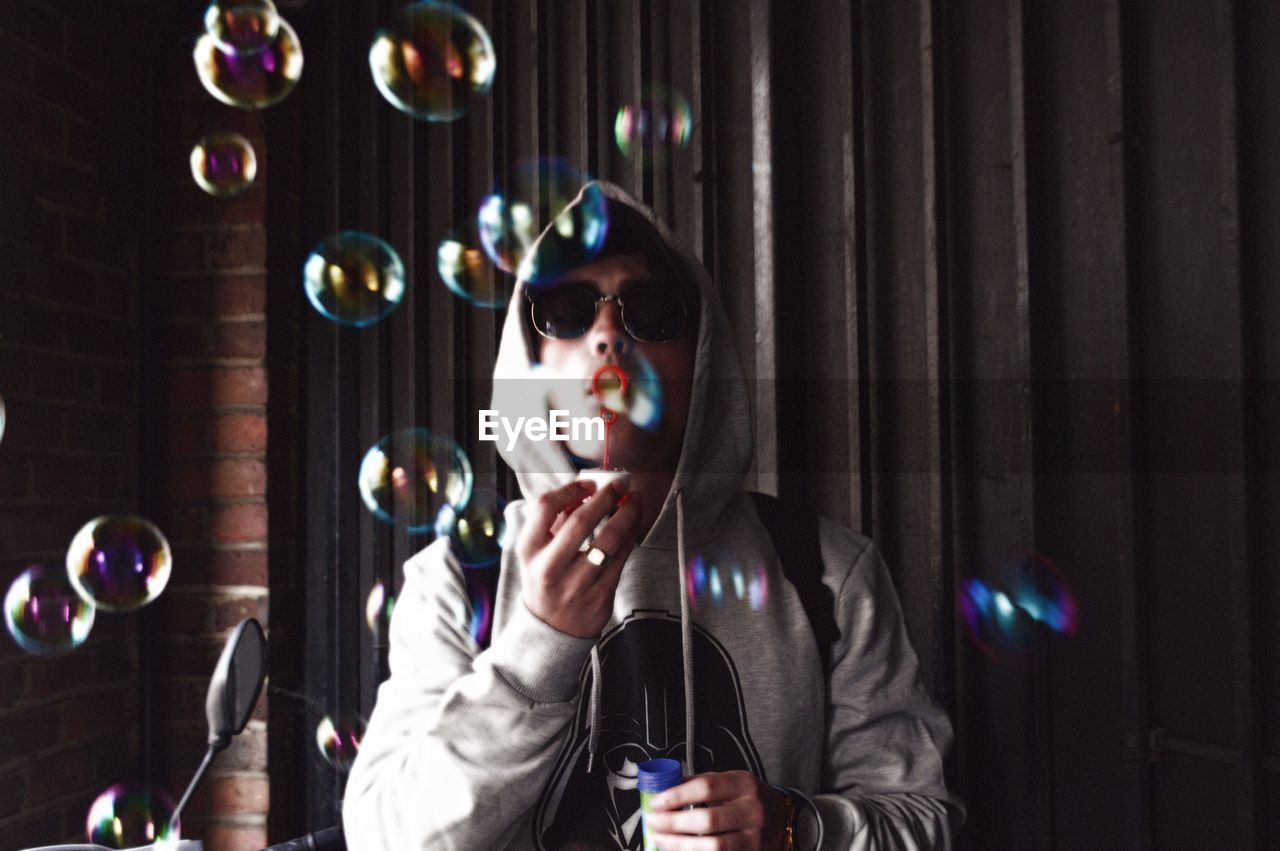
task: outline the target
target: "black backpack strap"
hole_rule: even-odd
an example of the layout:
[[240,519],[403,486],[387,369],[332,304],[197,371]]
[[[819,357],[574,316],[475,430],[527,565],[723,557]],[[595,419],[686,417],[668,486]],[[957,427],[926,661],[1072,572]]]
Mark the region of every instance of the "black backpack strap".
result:
[[761,521],[768,532],[778,556],[782,572],[797,590],[812,629],[824,671],[830,671],[832,648],[840,636],[835,614],[834,594],[822,583],[823,563],[820,545],[818,515],[804,506],[784,502],[770,495],[757,492],[749,492]]

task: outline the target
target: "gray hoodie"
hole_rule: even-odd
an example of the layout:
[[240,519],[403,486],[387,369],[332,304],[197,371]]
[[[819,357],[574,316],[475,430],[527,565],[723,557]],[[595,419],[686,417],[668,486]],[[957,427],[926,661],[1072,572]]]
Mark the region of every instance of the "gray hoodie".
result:
[[[942,848],[963,811],[943,783],[943,756],[952,738],[949,720],[923,690],[896,596],[880,553],[867,538],[830,522],[821,521],[822,582],[834,597],[838,633],[826,672],[802,601],[782,572],[769,536],[742,485],[754,452],[748,388],[726,319],[706,271],[643,206],[610,184],[591,184],[610,200],[641,212],[702,298],[692,401],[673,487],[652,528],[623,569],[611,619],[599,639],[574,638],[537,619],[521,602],[520,571],[512,549],[502,555],[490,646],[482,650],[468,629],[473,613],[463,569],[440,539],[407,562],[391,626],[390,678],[383,683],[346,790],[343,816],[351,851],[369,849],[640,848],[635,766],[645,759],[670,756],[700,772],[745,769],[803,798],[797,847],[831,849]],[[520,312],[528,307],[519,282],[507,315],[495,369],[493,408],[505,416],[546,415],[546,398],[527,377],[533,344]],[[512,501],[504,516],[513,537],[524,522],[526,500],[573,480],[577,470],[558,442],[521,440],[502,457],[515,471],[525,500]],[[725,572],[721,584],[705,584],[712,567]],[[740,572],[740,568],[755,581],[745,594]]]

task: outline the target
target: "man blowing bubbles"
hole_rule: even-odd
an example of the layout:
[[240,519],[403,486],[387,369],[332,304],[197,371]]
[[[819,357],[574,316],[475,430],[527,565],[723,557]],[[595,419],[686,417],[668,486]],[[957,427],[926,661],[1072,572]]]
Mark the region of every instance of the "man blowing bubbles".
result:
[[[806,547],[785,546],[741,485],[753,457],[749,393],[725,318],[707,274],[643,208],[611,184],[588,184],[607,199],[609,229],[603,252],[543,283],[519,282],[507,316],[495,371],[493,409],[505,417],[546,415],[550,407],[590,416],[602,411],[590,378],[607,365],[657,384],[660,414],[650,422],[619,413],[608,430],[608,468],[628,471],[630,479],[597,486],[577,473],[601,464],[606,447],[599,440],[535,441],[525,435],[499,448],[525,496],[507,506],[506,520],[517,537],[502,557],[490,647],[481,648],[470,634],[464,570],[442,539],[408,561],[391,628],[390,678],[383,684],[346,791],[343,823],[352,850],[424,848],[639,849],[642,841],[636,766],[651,758],[681,759],[686,780],[656,798],[645,823],[660,849],[946,848],[963,811],[942,780],[942,758],[951,738],[950,723],[923,690],[892,585],[880,555],[864,536],[815,518]],[[707,599],[688,570],[693,562],[755,570],[766,593]],[[535,255],[560,237],[544,233]]]

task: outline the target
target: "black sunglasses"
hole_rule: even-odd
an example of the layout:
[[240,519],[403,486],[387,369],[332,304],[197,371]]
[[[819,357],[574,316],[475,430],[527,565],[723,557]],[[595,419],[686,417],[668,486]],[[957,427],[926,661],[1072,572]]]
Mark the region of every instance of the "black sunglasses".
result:
[[638,342],[655,343],[667,342],[679,336],[685,327],[688,311],[687,297],[679,288],[654,282],[645,282],[629,286],[619,295],[603,295],[587,283],[571,283],[533,291],[526,289],[533,327],[540,335],[553,339],[572,339],[584,335],[594,323],[598,305],[603,302],[613,301],[617,303],[623,326],[627,333]]

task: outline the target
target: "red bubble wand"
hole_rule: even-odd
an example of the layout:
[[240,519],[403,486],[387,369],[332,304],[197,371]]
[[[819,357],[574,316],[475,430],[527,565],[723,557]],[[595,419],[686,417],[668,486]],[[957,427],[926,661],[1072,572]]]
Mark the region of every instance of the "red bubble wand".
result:
[[605,364],[598,368],[593,375],[591,383],[591,393],[601,400],[600,415],[605,424],[604,446],[601,469],[606,470],[610,469],[609,458],[610,434],[612,427],[617,419],[617,412],[607,406],[604,401],[604,391],[602,387],[602,380],[607,376],[612,376],[618,383],[617,392],[620,397],[625,397],[629,387],[629,378],[626,372],[620,367],[614,364]]

